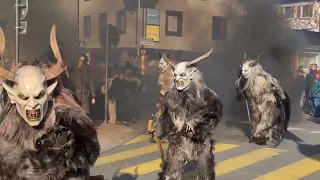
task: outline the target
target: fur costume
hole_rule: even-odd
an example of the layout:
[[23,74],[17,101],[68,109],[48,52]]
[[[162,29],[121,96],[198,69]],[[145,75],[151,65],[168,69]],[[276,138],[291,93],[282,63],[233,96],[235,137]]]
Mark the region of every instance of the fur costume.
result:
[[57,77],[63,70],[61,55],[57,47],[55,35],[55,27],[52,28],[50,42],[57,61],[57,63],[48,68],[43,72],[40,67],[32,66],[28,65],[18,68],[16,72],[10,72],[0,67],[0,75],[10,81],[2,84],[8,93],[10,100],[1,114],[0,135],[0,180],[69,180],[73,179],[82,180],[88,180],[90,175],[90,166],[94,164],[100,153],[100,148],[96,131],[89,118],[72,97],[68,90],[64,89],[57,81]]
[[257,60],[247,59],[245,54],[245,61],[242,66],[241,73],[238,74],[239,78],[236,82],[236,85],[238,89],[238,94],[243,92],[247,99],[250,103],[252,112],[251,124],[252,128],[251,141],[252,141],[258,144],[266,144],[273,147],[277,146],[281,143],[283,134],[287,129],[290,117],[290,100],[286,92],[283,91],[278,80],[271,76],[270,74],[263,70],[262,66],[258,63],[259,57]]
[[204,55],[190,62],[182,62],[174,66],[173,67],[172,75],[174,76],[174,80],[169,89],[163,101],[164,110],[158,122],[154,124],[155,134],[158,138],[168,137],[169,145],[167,155],[163,167],[163,172],[159,173],[159,180],[180,180],[183,170],[184,165],[191,161],[197,162],[198,179],[205,180],[215,180],[213,147],[214,143],[212,132],[212,130],[216,127],[222,116],[223,110],[222,111],[223,106],[214,91],[208,88],[204,82],[201,72],[194,66],[197,62],[209,56],[212,52],[212,48],[211,51]]
[[153,121],[155,119],[159,119],[163,111],[163,107],[161,105],[162,100],[163,102],[164,97],[167,92],[169,88],[169,87],[173,81],[173,78],[171,73],[172,67],[170,64],[174,65],[172,61],[170,61],[172,53],[160,55],[162,54],[159,53],[160,58],[159,65],[159,73],[158,84],[160,87],[160,95],[159,100],[156,106],[157,106],[157,110],[158,109],[154,117],[153,114],[151,120],[149,120],[148,127],[149,134],[153,137],[153,133],[154,131],[152,127]]
[[[163,54],[163,55],[160,60],[159,65],[159,73],[158,84],[160,87],[160,97],[158,102],[157,105],[158,110],[155,116],[155,119],[159,119],[163,111],[163,107],[161,105],[164,98],[169,88],[173,81],[173,77],[171,73],[172,69],[173,71],[172,65],[174,65],[172,61],[169,59],[171,59],[170,56],[172,53],[168,54],[169,55]],[[167,58],[168,57],[170,58]]]

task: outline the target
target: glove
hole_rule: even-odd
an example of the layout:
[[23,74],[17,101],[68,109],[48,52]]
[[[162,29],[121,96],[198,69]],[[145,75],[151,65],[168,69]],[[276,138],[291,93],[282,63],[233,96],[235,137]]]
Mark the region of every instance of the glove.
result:
[[62,126],[58,126],[50,129],[44,134],[40,134],[39,137],[37,137],[35,141],[35,145],[36,149],[40,152],[42,151],[55,152],[52,154],[59,154],[68,157],[72,157],[75,146],[74,137],[72,132],[66,128]]

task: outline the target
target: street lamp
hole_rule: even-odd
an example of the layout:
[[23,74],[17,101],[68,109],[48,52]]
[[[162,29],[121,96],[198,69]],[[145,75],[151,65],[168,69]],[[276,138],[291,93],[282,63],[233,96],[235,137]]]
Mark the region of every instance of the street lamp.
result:
[[[16,64],[18,64],[19,60],[19,34],[26,34],[27,32],[27,21],[22,21],[20,22],[18,21],[22,20],[26,17],[28,10],[28,0],[21,0],[21,4],[19,4],[19,0],[16,0],[15,3],[15,16],[16,24],[15,28],[16,36],[16,45],[15,43],[16,49],[15,54]],[[21,12],[20,10],[21,8]]]
[[137,55],[140,59],[140,44],[141,30],[140,31],[141,27],[140,27],[141,25],[141,19],[140,15],[141,3],[140,5],[141,1],[139,0],[138,0],[138,4],[137,17]]

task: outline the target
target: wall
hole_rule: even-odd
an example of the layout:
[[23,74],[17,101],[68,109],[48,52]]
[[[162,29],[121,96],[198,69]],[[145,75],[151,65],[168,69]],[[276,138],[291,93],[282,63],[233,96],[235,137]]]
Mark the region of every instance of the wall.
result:
[[[209,0],[205,1],[195,0],[160,0],[155,9],[160,9],[161,13],[160,18],[160,42],[156,42],[155,46],[144,46],[148,48],[195,51],[206,51],[213,46],[215,51],[219,51],[219,48],[226,42],[222,40],[213,41],[211,40],[212,24],[212,16],[227,16],[227,12],[224,12],[226,4],[226,0]],[[123,1],[99,0],[84,2],[81,0],[80,7],[80,39],[86,41],[86,43],[88,48],[100,48],[98,32],[98,22],[99,13],[108,12],[108,24],[116,25],[117,11],[124,8]],[[182,33],[182,37],[169,36],[165,36],[166,10],[183,11]],[[127,11],[126,28],[126,33],[121,36],[119,46],[124,48],[131,47],[136,47],[136,13],[131,14]],[[83,36],[83,16],[87,15],[91,15],[91,37],[85,38]],[[230,28],[228,28],[227,38],[231,32]]]

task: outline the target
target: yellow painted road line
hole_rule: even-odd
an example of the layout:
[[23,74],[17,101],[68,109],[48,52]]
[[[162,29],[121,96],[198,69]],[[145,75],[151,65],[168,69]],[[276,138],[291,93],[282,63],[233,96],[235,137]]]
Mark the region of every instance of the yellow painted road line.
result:
[[148,135],[141,135],[137,137],[122,145],[127,145],[136,143],[145,141],[149,140],[150,136]]
[[[158,159],[151,161],[133,166],[120,170],[119,172],[124,173],[135,174],[137,171],[138,175],[141,175],[153,172],[162,169],[160,168],[161,160],[162,159]],[[216,144],[215,147],[214,153],[223,151],[234,148],[238,147],[240,145],[228,144]]]
[[320,170],[320,154],[318,154],[318,155],[307,158],[304,159],[286,166],[279,169],[266,174],[255,179],[253,180],[273,180],[277,179],[282,180],[297,180],[317,171]]
[[236,170],[253,164],[261,161],[275,156],[280,154],[281,153],[287,151],[285,150],[276,149],[268,148],[263,148],[236,157],[220,162],[217,163],[216,170],[216,175],[219,176],[232,172]]
[[[106,164],[115,162],[131,158],[154,152],[159,151],[157,143],[152,145],[150,145],[135,149],[119,153],[117,153],[112,155],[100,157],[97,160],[95,164],[95,166],[100,166]],[[163,144],[163,148],[167,148],[168,144]]]

